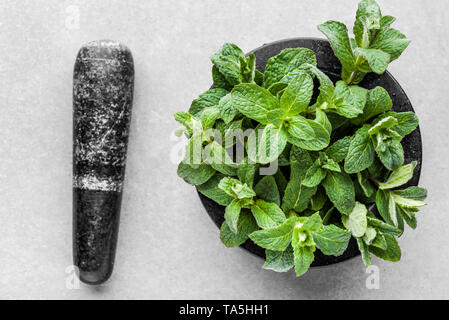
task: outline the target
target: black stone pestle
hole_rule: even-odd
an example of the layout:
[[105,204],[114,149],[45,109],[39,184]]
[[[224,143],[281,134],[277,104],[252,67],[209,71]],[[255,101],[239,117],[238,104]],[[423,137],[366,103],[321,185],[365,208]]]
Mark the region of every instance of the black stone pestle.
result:
[[73,96],[73,247],[74,264],[78,267],[80,280],[89,284],[101,284],[109,278],[113,269],[118,233],[123,183],[133,96],[134,70],[132,54],[128,48],[115,41],[102,40],[89,43],[82,47],[77,56],[74,69]]

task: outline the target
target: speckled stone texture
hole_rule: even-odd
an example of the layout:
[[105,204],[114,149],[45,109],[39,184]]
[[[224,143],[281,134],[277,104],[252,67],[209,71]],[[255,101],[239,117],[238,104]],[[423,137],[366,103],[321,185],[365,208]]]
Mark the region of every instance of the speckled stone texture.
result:
[[107,280],[112,273],[117,241],[122,193],[133,95],[134,70],[132,56],[129,49],[117,42],[108,40],[90,42],[80,49],[74,66],[73,95],[73,245],[74,264],[78,266],[80,279],[88,284],[100,284]]
[[[263,72],[266,64],[269,58],[276,55],[286,48],[294,48],[303,47],[311,49],[316,53],[318,66],[321,70],[331,76],[340,74],[341,70],[341,65],[338,59],[334,54],[327,40],[308,38],[296,38],[294,39],[283,40],[264,45],[252,51],[256,56],[256,68]],[[368,74],[360,84],[363,88],[371,89],[377,86],[380,86],[387,90],[393,102],[393,111],[400,112],[414,111],[410,102],[407,96],[401,87],[388,71],[382,75],[378,75],[373,73]],[[412,180],[408,182],[406,186],[418,185],[422,163],[422,143],[419,127],[413,132],[401,141],[405,155],[405,164],[416,159],[417,163],[414,176]],[[312,267],[328,265],[344,261],[359,255],[360,253],[355,239],[351,238],[347,249],[340,257],[328,256],[324,255],[319,249],[316,250],[315,257]],[[201,200],[207,212],[216,225],[220,227],[224,220],[224,212],[225,208],[198,192]],[[265,250],[249,240],[240,247],[258,256],[265,258]],[[372,205],[370,209],[377,214],[377,210]]]

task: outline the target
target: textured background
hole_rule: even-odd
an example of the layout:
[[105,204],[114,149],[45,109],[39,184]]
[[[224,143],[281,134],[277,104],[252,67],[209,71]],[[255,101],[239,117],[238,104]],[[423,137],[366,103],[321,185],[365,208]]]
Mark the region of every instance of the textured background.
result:
[[[448,249],[449,202],[447,125],[449,117],[446,71],[449,67],[449,21],[447,17],[449,2],[445,0],[413,0],[379,1],[384,13],[399,18],[394,25],[412,39],[412,43],[401,58],[388,68],[407,92],[420,119],[424,148],[424,162],[421,184],[429,189],[428,206],[418,215],[419,225],[415,233],[408,229],[400,241],[403,252],[402,260],[395,264],[373,259],[380,272],[380,289],[368,290],[364,284],[368,276],[359,257],[338,265],[312,270],[298,280],[293,273],[279,274],[261,269],[262,261],[240,249],[226,249],[220,242],[217,230],[201,205],[195,190],[176,176],[176,163],[169,160],[179,147],[172,134],[177,125],[171,116],[173,112],[187,109],[192,99],[210,86],[210,66],[208,58],[224,41],[232,41],[247,51],[270,41],[299,36],[320,36],[315,26],[331,18],[352,24],[357,0],[224,1],[212,0],[156,1],[12,1],[0,0],[0,80],[0,298],[154,298],[302,299],[317,298],[449,298]],[[73,291],[65,285],[71,280],[72,194],[71,184],[72,140],[72,83],[73,65],[77,51],[84,42],[103,38],[117,39],[128,45],[133,50],[136,73],[135,98],[124,198],[115,272],[108,283],[96,289],[82,285]]]

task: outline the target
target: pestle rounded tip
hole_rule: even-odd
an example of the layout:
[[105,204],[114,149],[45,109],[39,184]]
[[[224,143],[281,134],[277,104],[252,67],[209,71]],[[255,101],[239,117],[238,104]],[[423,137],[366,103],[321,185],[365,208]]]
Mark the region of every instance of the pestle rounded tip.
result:
[[83,45],[79,51],[77,56],[77,60],[119,60],[117,61],[133,64],[133,60],[131,51],[127,46],[117,41],[113,40],[108,40],[98,40],[92,41]]
[[79,279],[84,283],[90,285],[99,285],[105,283],[111,276],[113,269],[112,265],[108,268],[99,270],[91,271],[87,271],[79,270]]

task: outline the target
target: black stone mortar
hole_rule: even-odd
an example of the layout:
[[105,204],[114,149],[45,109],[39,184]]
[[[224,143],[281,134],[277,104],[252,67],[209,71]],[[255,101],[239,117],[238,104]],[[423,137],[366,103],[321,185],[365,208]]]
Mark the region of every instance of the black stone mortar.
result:
[[[263,73],[268,59],[278,54],[283,50],[287,48],[308,48],[312,50],[316,53],[318,68],[330,76],[341,74],[341,65],[338,59],[334,54],[332,48],[327,40],[314,38],[295,38],[293,39],[281,40],[264,45],[252,51],[256,57],[256,68]],[[367,89],[372,89],[377,86],[383,87],[389,94],[392,100],[393,104],[392,110],[396,112],[415,112],[406,94],[399,84],[388,71],[381,75],[369,73],[359,85]],[[413,177],[405,186],[416,186],[418,185],[422,164],[422,141],[419,127],[414,131],[405,137],[401,142],[404,150],[404,163],[409,163],[412,161],[417,161],[417,165]],[[357,243],[352,237],[347,249],[342,255],[337,257],[324,255],[317,247],[315,254],[315,259],[311,266],[313,267],[329,265],[341,262],[360,255]],[[224,220],[225,207],[220,205],[198,192],[202,203],[213,222],[220,228]],[[250,239],[240,246],[250,252],[264,259],[266,250],[254,244]],[[377,215],[377,210],[373,204],[369,209]]]

